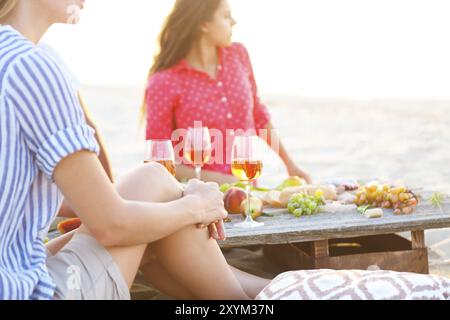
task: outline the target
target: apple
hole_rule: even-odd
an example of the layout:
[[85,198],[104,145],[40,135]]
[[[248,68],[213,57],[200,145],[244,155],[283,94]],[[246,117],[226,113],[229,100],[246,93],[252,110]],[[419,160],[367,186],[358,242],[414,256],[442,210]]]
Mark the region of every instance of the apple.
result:
[[[250,204],[250,209],[252,217],[254,220],[258,218],[262,215],[263,207],[263,203],[261,199],[254,197],[249,198]],[[248,202],[246,198],[241,204],[241,211],[243,216],[245,217],[248,210]]]
[[243,201],[247,198],[246,193],[245,191],[239,188],[231,187],[226,193],[224,199],[225,208],[229,214],[240,214],[242,213],[241,209],[241,205]]

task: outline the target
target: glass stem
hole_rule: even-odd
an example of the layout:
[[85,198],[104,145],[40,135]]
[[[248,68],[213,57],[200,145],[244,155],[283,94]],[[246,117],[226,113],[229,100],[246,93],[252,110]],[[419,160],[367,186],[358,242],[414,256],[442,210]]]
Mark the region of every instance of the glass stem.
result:
[[202,170],[201,166],[195,166],[196,178],[199,180],[201,180],[201,170]]
[[252,222],[253,221],[252,216],[251,209],[250,198],[250,194],[251,186],[249,181],[246,185],[247,203],[248,207],[247,212],[247,216],[246,220],[250,222]]

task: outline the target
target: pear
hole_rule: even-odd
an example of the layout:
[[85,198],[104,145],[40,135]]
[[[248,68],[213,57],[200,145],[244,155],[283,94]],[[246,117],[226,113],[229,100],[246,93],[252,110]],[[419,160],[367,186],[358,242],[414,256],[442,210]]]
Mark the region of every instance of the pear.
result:
[[[263,203],[261,199],[254,197],[250,197],[250,209],[252,217],[255,220],[260,217],[262,216],[263,208]],[[241,205],[241,211],[243,216],[245,217],[248,210],[248,201],[244,200]]]

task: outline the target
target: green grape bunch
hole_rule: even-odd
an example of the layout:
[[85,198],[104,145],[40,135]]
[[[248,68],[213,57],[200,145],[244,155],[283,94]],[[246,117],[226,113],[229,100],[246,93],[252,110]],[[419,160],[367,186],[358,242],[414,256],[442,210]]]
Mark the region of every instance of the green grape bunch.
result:
[[320,208],[325,205],[325,200],[322,191],[318,190],[314,196],[309,195],[301,193],[295,194],[291,197],[288,203],[288,211],[296,217],[307,216],[313,215],[319,212]]

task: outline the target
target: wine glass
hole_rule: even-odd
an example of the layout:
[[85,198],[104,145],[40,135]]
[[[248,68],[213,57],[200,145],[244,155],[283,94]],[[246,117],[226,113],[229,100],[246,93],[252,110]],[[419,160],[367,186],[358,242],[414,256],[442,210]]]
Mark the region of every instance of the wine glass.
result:
[[249,228],[260,227],[264,225],[264,223],[256,222],[252,218],[250,202],[250,195],[251,183],[261,176],[263,166],[260,142],[258,136],[237,136],[235,138],[232,150],[232,173],[242,182],[246,184],[246,190],[248,207],[246,211],[246,220],[243,222],[235,225],[235,227],[242,228]]
[[208,127],[189,127],[185,138],[184,149],[184,155],[185,159],[195,167],[196,177],[199,180],[201,180],[201,171],[203,166],[210,160],[211,156],[211,139]]
[[176,175],[175,158],[173,146],[171,140],[147,140],[146,143],[146,149],[144,163],[156,162],[162,165],[174,176]]

